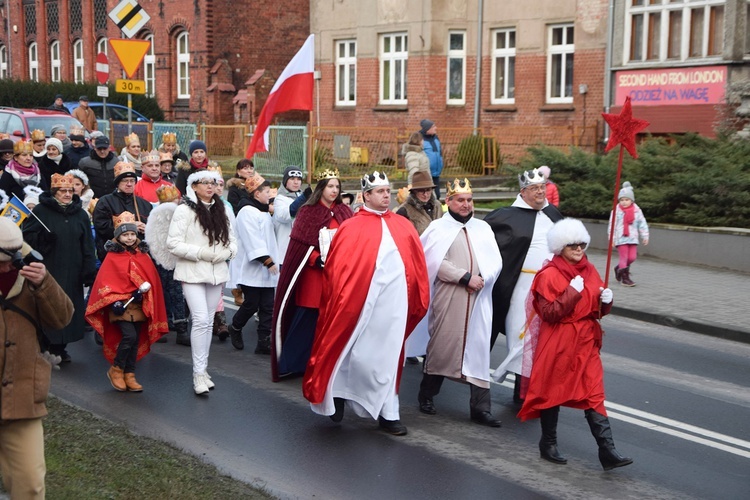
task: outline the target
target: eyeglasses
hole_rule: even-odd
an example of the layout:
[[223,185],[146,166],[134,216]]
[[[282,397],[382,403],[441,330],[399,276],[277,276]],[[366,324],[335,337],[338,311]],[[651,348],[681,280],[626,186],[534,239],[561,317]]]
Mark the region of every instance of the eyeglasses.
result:
[[426,188],[422,189],[411,189],[413,190],[410,190],[416,194],[424,194],[432,192],[432,188]]
[[74,190],[73,189],[65,188],[58,188],[57,192],[64,193],[74,194]]
[[581,242],[579,243],[574,243],[568,244],[567,243],[566,248],[573,250],[576,250],[580,248],[581,250],[585,250],[585,249],[587,245],[586,243]]
[[532,192],[542,192],[546,191],[546,187],[543,185],[534,185],[524,188]]
[[204,185],[215,186],[217,185],[217,182],[213,180],[205,179],[199,181],[197,181],[196,184],[200,184]]

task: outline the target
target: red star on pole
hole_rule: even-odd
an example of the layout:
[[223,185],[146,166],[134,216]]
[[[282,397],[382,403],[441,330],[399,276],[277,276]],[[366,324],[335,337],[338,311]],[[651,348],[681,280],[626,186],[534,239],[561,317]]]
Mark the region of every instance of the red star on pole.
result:
[[620,114],[618,115],[603,113],[601,114],[610,127],[610,136],[606,147],[605,152],[609,151],[620,143],[634,159],[638,157],[635,144],[635,135],[649,126],[649,122],[642,120],[633,118],[632,113],[630,97],[626,97],[626,99]]

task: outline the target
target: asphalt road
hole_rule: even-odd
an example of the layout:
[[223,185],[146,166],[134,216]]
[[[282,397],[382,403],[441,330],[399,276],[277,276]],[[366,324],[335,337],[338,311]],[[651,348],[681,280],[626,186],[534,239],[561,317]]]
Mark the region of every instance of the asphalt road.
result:
[[[275,384],[270,381],[269,358],[253,354],[255,321],[245,327],[246,351],[235,351],[229,342],[214,341],[208,368],[217,386],[208,397],[196,397],[192,390],[190,348],[173,344],[157,344],[137,368],[138,380],[146,387],[142,394],[114,392],[106,377],[107,364],[91,337],[68,347],[74,361],[53,374],[53,394],[116,422],[123,423],[137,433],[167,441],[214,464],[237,479],[263,486],[280,497],[341,499],[424,498],[681,498],[721,499],[746,498],[750,482],[750,346],[623,318],[605,318],[604,360],[609,412],[618,451],[634,458],[635,464],[605,473],[597,461],[597,449],[581,410],[562,409],[558,431],[560,449],[570,462],[562,467],[540,460],[537,447],[540,431],[538,421],[523,423],[516,419],[510,384],[493,386],[493,413],[504,421],[501,429],[484,428],[468,421],[469,388],[447,380],[436,400],[437,416],[419,414],[415,401],[421,374],[419,365],[406,365],[401,388],[401,417],[410,434],[397,438],[379,431],[375,422],[347,414],[341,426],[311,412],[301,393],[299,378]],[[492,355],[496,366],[504,355],[501,340]]]

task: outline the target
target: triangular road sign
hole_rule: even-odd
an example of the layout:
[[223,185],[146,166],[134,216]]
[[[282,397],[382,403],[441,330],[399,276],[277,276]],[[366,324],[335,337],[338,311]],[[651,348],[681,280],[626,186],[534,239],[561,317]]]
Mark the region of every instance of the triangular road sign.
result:
[[150,47],[150,41],[146,40],[109,39],[109,41],[128,78],[133,78]]

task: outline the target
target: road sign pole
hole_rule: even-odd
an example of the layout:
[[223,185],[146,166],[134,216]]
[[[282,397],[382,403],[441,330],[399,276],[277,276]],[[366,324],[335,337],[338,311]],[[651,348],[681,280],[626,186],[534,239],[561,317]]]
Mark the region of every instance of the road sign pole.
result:
[[132,132],[132,94],[128,92],[128,134],[129,136]]

